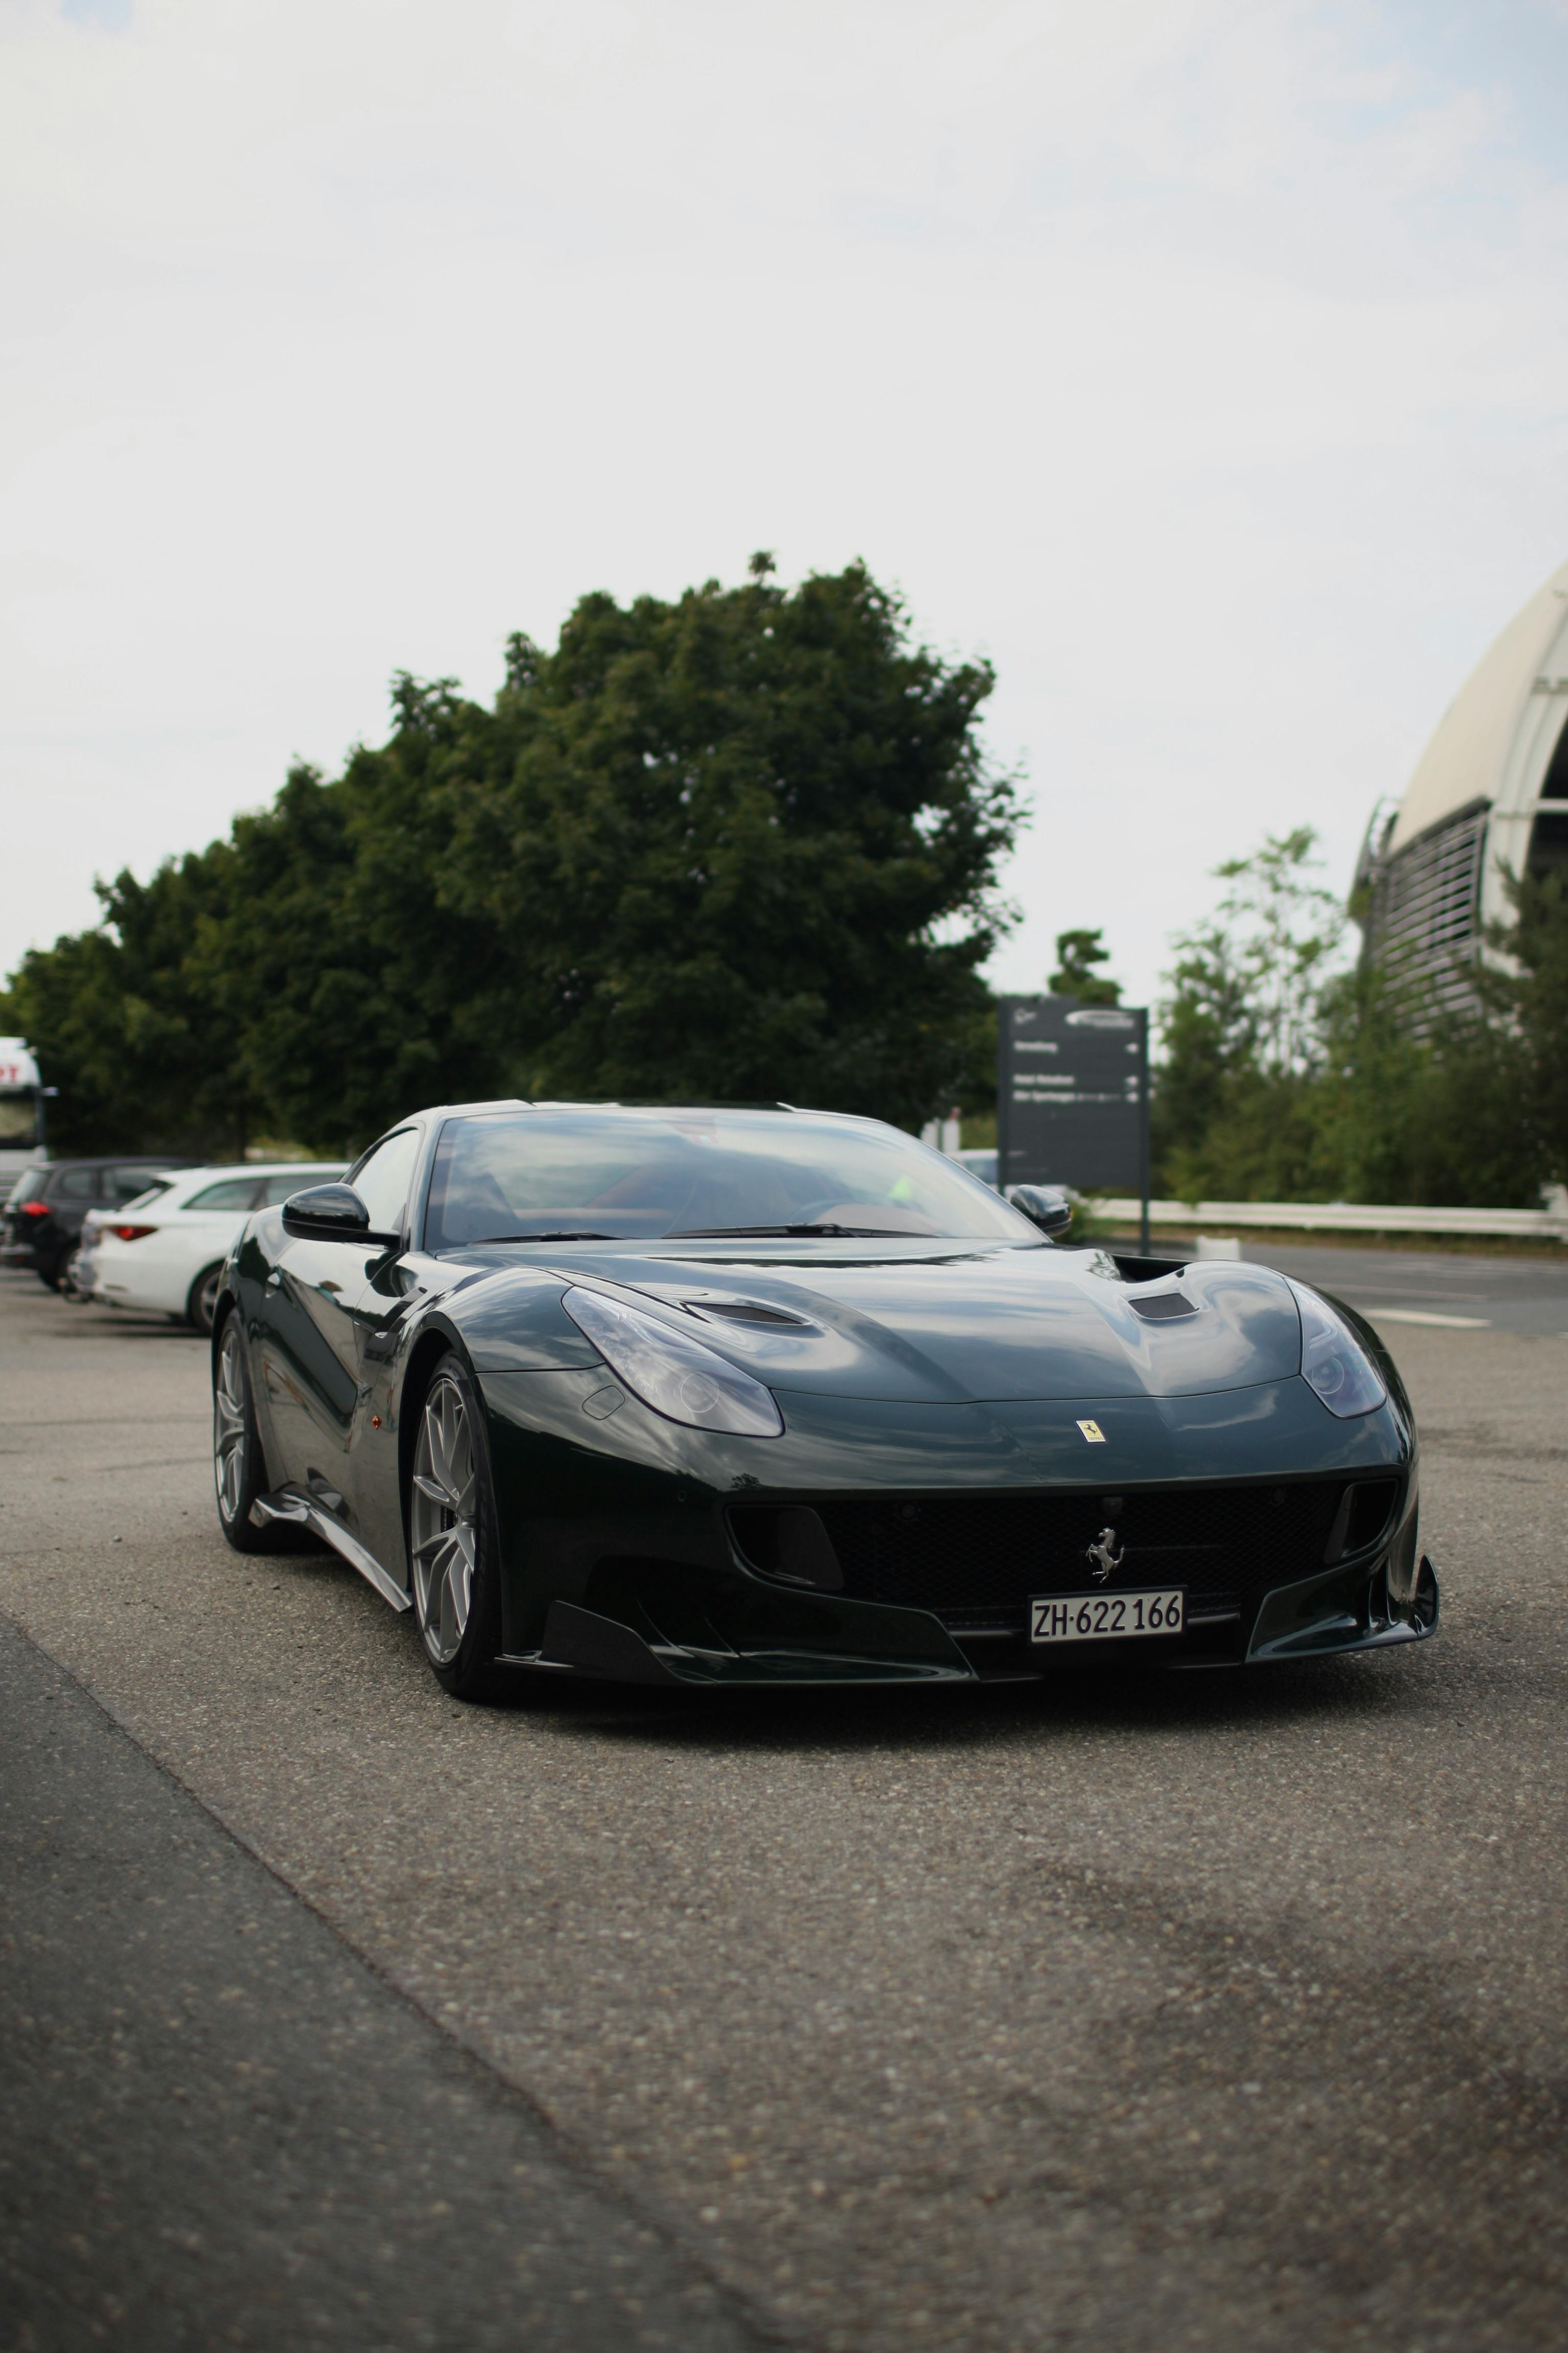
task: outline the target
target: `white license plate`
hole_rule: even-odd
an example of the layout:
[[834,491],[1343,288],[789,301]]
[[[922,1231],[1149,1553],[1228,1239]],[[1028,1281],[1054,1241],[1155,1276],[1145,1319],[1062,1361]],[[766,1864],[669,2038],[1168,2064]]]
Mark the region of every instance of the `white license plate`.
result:
[[1184,1588],[1173,1588],[1142,1592],[1033,1598],[1029,1603],[1031,1641],[1036,1644],[1180,1634],[1184,1623]]

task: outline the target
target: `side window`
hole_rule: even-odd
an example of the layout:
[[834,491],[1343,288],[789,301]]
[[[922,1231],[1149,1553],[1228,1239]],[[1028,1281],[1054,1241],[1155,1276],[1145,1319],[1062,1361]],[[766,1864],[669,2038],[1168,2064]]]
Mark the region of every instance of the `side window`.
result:
[[100,1188],[100,1197],[119,1205],[138,1198],[147,1189],[153,1172],[142,1166],[114,1167],[104,1172],[105,1180]]
[[259,1205],[263,1188],[257,1178],[249,1177],[219,1181],[204,1188],[182,1206],[188,1211],[234,1211],[247,1210]]
[[271,1174],[265,1179],[261,1206],[280,1206],[297,1193],[325,1184],[345,1180],[345,1171],[342,1164],[321,1164],[317,1166]]
[[[90,1202],[100,1198],[100,1176],[107,1178],[108,1172],[88,1167],[77,1167],[59,1172],[51,1189],[51,1198],[69,1202]],[[110,1198],[106,1188],[100,1198]]]
[[391,1233],[400,1231],[410,1183],[421,1142],[419,1130],[410,1127],[380,1142],[351,1173],[347,1180],[367,1206],[372,1230]]

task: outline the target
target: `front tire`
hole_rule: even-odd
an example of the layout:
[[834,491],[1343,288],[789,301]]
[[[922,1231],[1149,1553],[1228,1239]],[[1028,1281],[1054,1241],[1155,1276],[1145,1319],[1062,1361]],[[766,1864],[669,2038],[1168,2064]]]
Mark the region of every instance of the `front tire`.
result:
[[493,1662],[500,1647],[500,1572],[497,1519],[480,1400],[459,1356],[451,1352],[439,1363],[425,1397],[410,1478],[408,1516],[415,1617],[427,1662],[442,1686],[457,1698],[474,1701],[491,1695],[498,1679]]

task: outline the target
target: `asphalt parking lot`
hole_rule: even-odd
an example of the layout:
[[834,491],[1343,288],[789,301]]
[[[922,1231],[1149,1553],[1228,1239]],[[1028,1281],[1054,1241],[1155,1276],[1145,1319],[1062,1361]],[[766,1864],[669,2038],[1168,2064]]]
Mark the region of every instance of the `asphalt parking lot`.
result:
[[1312,1282],[1340,1296],[1385,1329],[1391,1343],[1405,1347],[1409,1329],[1507,1332],[1523,1335],[1568,1339],[1568,1261],[1523,1256],[1258,1243],[1242,1240],[1243,1256]]
[[1443,1630],[1421,1651],[1247,1674],[1086,1677],[1055,1686],[700,1704],[552,1690],[482,1711],[449,1703],[370,1588],[328,1555],[240,1560],[220,1540],[210,1500],[206,1350],[193,1335],[62,1303],[26,1276],[0,1276],[0,2337],[5,2347],[637,2345],[904,2348],[1558,2348],[1568,2299],[1568,1799],[1564,1799],[1568,1287],[1554,1266],[1301,1249],[1281,1256],[1363,1306],[1469,1320],[1387,1324],[1424,1425],[1424,1533],[1444,1581]]

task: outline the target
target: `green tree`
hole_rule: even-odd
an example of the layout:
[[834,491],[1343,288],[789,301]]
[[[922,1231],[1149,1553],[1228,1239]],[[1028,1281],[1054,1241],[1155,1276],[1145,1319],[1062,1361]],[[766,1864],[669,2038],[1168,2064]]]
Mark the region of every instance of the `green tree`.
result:
[[37,1043],[62,1095],[53,1132],[62,1144],[234,1152],[261,1128],[332,1150],[363,1142],[420,1102],[524,1094],[795,1100],[878,1113],[910,1126],[974,1093],[994,1050],[994,1003],[977,971],[1012,915],[994,892],[994,868],[1019,824],[1014,783],[987,765],[976,725],[993,678],[984,665],[951,665],[911,644],[903,607],[858,565],[785,593],[762,554],[739,589],[710,583],[673,602],[584,598],[550,654],[517,636],[493,709],[463,698],[453,681],[396,679],[389,741],[354,751],[336,779],[297,766],[269,808],[237,818],[227,840],[161,868],[146,886],[126,874],[103,888],[104,923],[26,957],[7,998],[7,1019]]
[[1522,1042],[1516,1024],[1489,1016],[1479,999],[1468,1009],[1435,1006],[1426,987],[1400,970],[1366,960],[1325,990],[1323,1007],[1324,1063],[1313,1097],[1323,1188],[1347,1200],[1448,1205],[1531,1206],[1541,1185],[1539,1156],[1529,1141],[1522,1085]]
[[1343,915],[1315,877],[1314,837],[1303,828],[1218,871],[1229,887],[1212,918],[1182,938],[1161,1023],[1164,1052],[1155,1078],[1156,1185],[1183,1198],[1322,1198],[1439,1205],[1531,1205],[1568,1160],[1568,897],[1558,881],[1528,881],[1515,890],[1513,921],[1492,929],[1489,961],[1467,966],[1468,1003],[1440,1003],[1420,973],[1365,958],[1348,968],[1342,955]]
[[450,788],[463,813],[440,879],[446,902],[505,941],[517,981],[521,1057],[529,1091],[552,1095],[788,1100],[875,1113],[911,1127],[959,1097],[983,1037],[990,1002],[978,971],[1011,916],[994,894],[995,864],[1019,823],[1013,783],[985,763],[976,723],[994,680],[985,665],[950,664],[910,644],[904,608],[858,565],[785,592],[755,559],[748,584],[728,591],[713,581],[673,602],[584,597],[551,655],[516,637],[487,744],[473,741],[474,767]]
[[1321,881],[1314,829],[1300,827],[1215,870],[1227,888],[1213,917],[1177,939],[1171,995],[1160,1009],[1159,1027],[1163,1050],[1155,1079],[1152,1126],[1156,1187],[1184,1198],[1314,1198],[1325,1181],[1317,1083],[1326,1062],[1325,994],[1339,967],[1346,922],[1344,910]]
[[1521,1184],[1568,1183],[1568,874],[1559,871],[1509,880],[1511,916],[1489,930],[1488,944],[1493,955],[1478,973],[1478,990],[1488,1025],[1488,1045],[1497,1051],[1515,1119],[1500,1125],[1496,1149],[1519,1160]]
[[1110,953],[1103,944],[1102,928],[1068,930],[1057,935],[1056,949],[1058,963],[1047,984],[1048,992],[1073,997],[1087,1004],[1113,1005],[1121,1003],[1121,985],[1095,968],[1110,961]]
[[459,696],[449,680],[423,684],[402,675],[394,683],[395,730],[384,747],[356,749],[335,781],[297,766],[269,810],[238,818],[234,827],[235,912],[226,937],[212,943],[211,987],[228,1010],[251,1082],[276,1128],[323,1149],[359,1146],[424,1101],[482,1099],[518,1092],[518,992],[513,958],[477,905],[456,910],[442,886],[461,796],[454,788],[485,769],[491,754],[492,716]]
[[208,849],[167,861],[143,884],[128,872],[95,885],[104,913],[100,925],[26,955],[8,991],[9,1018],[38,1052],[47,1082],[59,1090],[49,1110],[49,1136],[56,1152],[135,1148],[224,1156],[242,1151],[258,1105],[222,1008],[206,985],[202,964],[211,940],[226,932],[232,905],[232,860],[225,844]]

